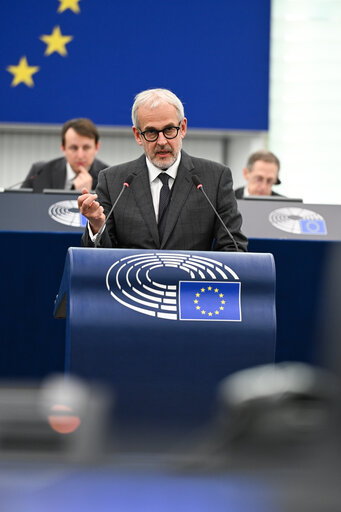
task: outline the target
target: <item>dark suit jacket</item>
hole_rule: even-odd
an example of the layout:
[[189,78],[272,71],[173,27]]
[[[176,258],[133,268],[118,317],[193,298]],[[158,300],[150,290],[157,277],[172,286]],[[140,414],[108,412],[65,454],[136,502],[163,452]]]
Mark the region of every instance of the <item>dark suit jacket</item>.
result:
[[[235,195],[237,199],[243,199],[244,197],[244,187],[240,187],[235,190]],[[271,195],[274,196],[285,197],[281,195],[273,191],[272,191]]]
[[[66,159],[63,157],[46,162],[37,162],[33,164],[21,187],[22,188],[32,188],[34,192],[40,193],[45,189],[64,189],[66,177]],[[93,179],[93,189],[95,189],[97,185],[99,171],[109,166],[99,160],[95,159],[89,171],[89,172]]]
[[[230,168],[207,160],[191,157],[183,151],[176,179],[172,188],[172,194],[163,239],[160,240],[153,206],[145,154],[134,161],[108,168],[100,173],[96,193],[106,215],[117,197],[127,176],[132,173],[134,178],[129,188],[124,191],[112,215],[109,219],[100,242],[101,247],[184,250],[197,250],[208,251],[212,249],[219,251],[236,251],[233,244],[200,190],[195,187],[192,181],[192,175],[197,175],[210,199],[235,239],[241,251],[247,251],[247,239],[240,231],[242,220],[234,194]],[[93,247],[87,227],[82,240],[83,245]]]

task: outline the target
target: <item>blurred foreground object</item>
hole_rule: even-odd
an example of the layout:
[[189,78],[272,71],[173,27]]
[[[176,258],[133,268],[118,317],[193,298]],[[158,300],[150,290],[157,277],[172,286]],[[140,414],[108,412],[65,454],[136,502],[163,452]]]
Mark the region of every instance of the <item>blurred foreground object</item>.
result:
[[339,411],[341,402],[340,381],[338,377],[326,370],[301,363],[289,363],[261,366],[239,372],[226,378],[221,384],[218,391],[218,399],[220,406],[213,445],[217,467],[263,478],[272,494],[277,510],[281,512],[322,511],[339,512],[341,500],[339,455],[341,444]]
[[4,383],[0,384],[0,458],[6,458],[44,460],[57,460],[75,462],[88,462],[102,458],[107,452],[109,437],[109,415],[110,403],[109,396],[103,389],[96,386],[91,386],[73,377],[51,376],[40,384],[26,383],[18,383],[12,384]]
[[332,428],[337,403],[340,398],[340,384],[336,377],[325,370],[312,367],[302,363],[280,363],[275,365],[266,365],[257,367],[239,372],[225,379],[220,385],[218,392],[218,398],[220,405],[220,420],[228,442],[232,444],[238,444],[249,449],[254,445],[255,450],[282,449],[287,450],[289,445],[306,444],[321,438]]

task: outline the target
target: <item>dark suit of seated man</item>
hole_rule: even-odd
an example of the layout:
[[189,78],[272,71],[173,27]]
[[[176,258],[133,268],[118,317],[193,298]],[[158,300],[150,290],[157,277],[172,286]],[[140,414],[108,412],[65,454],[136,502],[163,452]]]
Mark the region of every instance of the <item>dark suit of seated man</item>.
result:
[[278,158],[272,153],[270,151],[260,150],[250,155],[248,159],[246,167],[243,170],[243,175],[247,183],[245,187],[240,187],[235,190],[235,195],[238,200],[249,196],[277,196],[284,197],[273,191],[272,187],[281,183],[279,176],[280,163]]
[[63,125],[61,133],[61,146],[64,156],[47,162],[37,162],[33,164],[21,188],[32,188],[34,192],[41,192],[45,189],[69,189],[80,190],[85,187],[91,190],[95,189],[97,185],[99,171],[107,167],[106,164],[95,158],[100,146],[99,138],[99,134],[94,124],[89,119],[81,118],[68,121]]
[[[182,150],[182,141],[186,134],[187,124],[182,103],[172,92],[164,89],[153,89],[144,91],[137,95],[132,109],[133,131],[136,141],[144,149],[144,155],[134,161],[108,168],[100,173],[96,194],[91,194],[85,187],[77,201],[81,212],[89,221],[82,239],[83,245],[93,247],[98,233],[104,223],[112,205],[120,192],[123,184],[129,175],[134,176],[131,185],[124,192],[108,221],[98,247],[135,248],[177,250],[186,250],[247,251],[247,240],[241,231],[242,218],[237,208],[230,168],[221,164],[190,156]],[[192,179],[195,175],[202,184],[208,196],[235,240],[235,245],[218,219],[202,193],[195,185]],[[168,201],[164,209],[163,193],[167,193]],[[168,180],[168,187],[161,182]]]

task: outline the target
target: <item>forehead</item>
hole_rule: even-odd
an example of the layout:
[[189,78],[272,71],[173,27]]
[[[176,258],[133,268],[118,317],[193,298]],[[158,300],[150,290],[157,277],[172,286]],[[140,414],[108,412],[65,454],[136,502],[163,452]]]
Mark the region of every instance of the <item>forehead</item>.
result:
[[178,113],[175,107],[168,103],[162,102],[157,106],[152,108],[147,105],[142,105],[139,107],[137,112],[140,128],[143,132],[146,127],[152,127],[157,129],[162,128],[170,124],[174,125],[178,125],[179,122]]
[[269,176],[277,176],[278,170],[278,168],[276,164],[272,162],[267,162],[260,160],[258,160],[253,164],[251,172],[254,174],[264,175]]
[[65,139],[65,146],[70,145],[94,145],[95,147],[95,139],[82,135],[78,134],[73,128],[69,128],[66,132],[64,137]]

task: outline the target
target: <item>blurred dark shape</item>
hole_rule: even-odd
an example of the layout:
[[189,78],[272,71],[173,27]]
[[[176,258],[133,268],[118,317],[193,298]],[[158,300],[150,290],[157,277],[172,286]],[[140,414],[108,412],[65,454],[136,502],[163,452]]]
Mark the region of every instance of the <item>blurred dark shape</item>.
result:
[[324,366],[333,373],[341,378],[341,315],[340,311],[341,301],[341,242],[336,242],[330,245],[327,255],[327,261],[320,267],[324,269],[323,279],[323,283],[319,300],[319,313],[318,323],[317,336],[320,341],[319,345],[320,349],[317,355],[318,360],[323,361]]
[[107,391],[97,385],[90,385],[74,377],[54,375],[48,378],[41,383],[1,383],[0,388],[0,459],[65,461],[77,463],[87,463],[98,460],[106,456],[108,452],[108,445],[112,449],[111,428],[110,423],[111,419],[110,410],[112,401]]
[[320,442],[331,430],[337,401],[340,396],[340,384],[336,377],[325,370],[312,367],[302,363],[281,363],[274,365],[267,365],[245,370],[228,377],[220,384],[218,392],[219,413],[218,422],[221,435],[232,450],[238,450],[239,459],[243,452],[248,460],[251,452],[257,452],[259,459],[272,458],[275,452],[289,458],[294,453],[297,458],[297,449],[311,448],[312,443]]
[[325,369],[317,368],[304,364],[290,362],[256,367],[233,374],[222,381],[217,393],[217,416],[206,435],[206,441],[198,444],[183,466],[188,471],[204,472],[238,475],[263,488],[264,497],[271,497],[275,511],[282,512],[320,511],[339,512],[341,500],[340,471],[339,455],[341,446],[340,425],[338,411],[340,400],[340,379],[334,374]]

